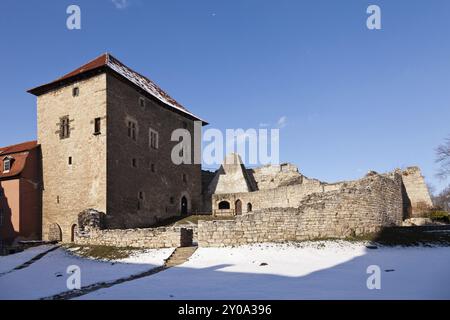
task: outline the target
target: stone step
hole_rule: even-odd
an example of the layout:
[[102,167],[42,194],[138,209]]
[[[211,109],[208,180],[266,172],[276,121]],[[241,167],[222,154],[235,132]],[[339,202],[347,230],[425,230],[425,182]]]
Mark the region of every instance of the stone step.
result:
[[175,250],[172,254],[165,262],[165,266],[168,267],[176,266],[184,263],[189,260],[189,259],[192,255],[197,249],[197,247],[180,247],[175,249]]

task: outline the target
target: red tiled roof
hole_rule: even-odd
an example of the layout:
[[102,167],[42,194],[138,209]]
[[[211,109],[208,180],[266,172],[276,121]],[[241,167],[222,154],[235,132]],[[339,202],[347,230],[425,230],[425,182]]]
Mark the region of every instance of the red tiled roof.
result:
[[0,156],[8,155],[9,154],[16,153],[24,151],[28,151],[38,146],[37,141],[27,141],[29,142],[25,142],[18,144],[5,147],[0,147]]
[[189,111],[174,99],[151,80],[128,67],[110,54],[107,53],[102,55],[56,80],[29,90],[28,92],[36,95],[40,95],[50,90],[54,87],[67,80],[68,81],[77,76],[103,68],[107,68],[113,71],[151,95],[166,105],[197,120],[203,121],[205,125],[206,122]]
[[[31,141],[6,147],[0,147],[0,179],[13,177],[18,175],[22,172],[25,167],[26,162],[30,151],[38,146],[37,141]],[[3,167],[4,160],[8,157],[14,158],[13,159],[11,168],[9,172],[3,172],[4,165]]]

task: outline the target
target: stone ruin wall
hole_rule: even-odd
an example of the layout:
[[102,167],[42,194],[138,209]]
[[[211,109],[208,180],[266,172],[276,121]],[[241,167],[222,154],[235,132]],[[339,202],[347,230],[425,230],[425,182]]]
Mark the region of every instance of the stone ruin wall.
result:
[[302,183],[303,177],[298,171],[298,168],[294,165],[287,163],[283,164],[277,165],[268,165],[253,169],[247,169],[248,176],[253,180],[252,182],[256,190],[264,190],[277,188],[283,186]]
[[222,201],[228,201],[232,210],[234,210],[236,201],[241,199],[243,212],[247,212],[247,204],[250,203],[253,211],[276,207],[279,208],[294,208],[298,207],[305,197],[313,193],[320,193],[337,190],[345,183],[326,184],[314,179],[309,179],[303,176],[302,175],[301,183],[277,187],[278,188],[265,189],[257,191],[244,193],[238,193],[216,194],[212,195],[212,210],[214,214],[220,215],[220,210],[218,210],[218,204]]
[[[234,213],[236,200],[241,200],[242,204],[242,213],[248,213],[247,206],[250,202],[253,211],[261,210],[275,207],[280,208],[297,208],[304,199],[311,194],[316,193],[321,193],[338,190],[350,182],[346,181],[334,183],[327,183],[314,179],[310,179],[300,174],[294,165],[285,164],[276,166],[266,166],[255,169],[247,169],[258,187],[258,191],[237,193],[217,193],[212,195],[211,200],[211,211],[216,215],[228,215]],[[397,170],[381,175],[388,178],[393,179],[396,174],[400,175],[402,182],[402,188],[404,203],[404,218],[414,217],[418,217],[429,211],[433,205],[425,180],[418,167],[410,167],[405,170]],[[230,204],[230,210],[226,212],[221,212],[218,208],[218,204],[223,201],[228,201]],[[368,176],[380,174],[374,172],[369,172]]]
[[81,245],[99,245],[121,247],[146,248],[167,248],[191,246],[193,239],[193,233],[192,229],[188,229],[181,227],[164,227],[154,228],[132,229],[104,229],[105,221],[105,214],[93,209],[89,209],[82,212],[78,215],[79,228],[74,235],[74,243]]
[[424,178],[421,173],[420,169],[417,167],[410,167],[405,170],[401,171],[402,178],[406,193],[410,201],[409,216],[412,217],[419,217],[428,212],[433,206],[432,200],[430,196],[429,191]]
[[169,228],[162,227],[158,228],[136,229],[118,229],[96,230],[90,230],[89,233],[85,233],[77,232],[74,241],[78,245],[99,245],[121,247],[144,248],[148,248],[152,249],[163,248],[184,247],[192,245],[192,230],[181,228],[171,227]]
[[198,242],[200,247],[238,245],[261,242],[275,242],[298,241],[321,238],[342,238],[376,232],[387,226],[392,226],[401,224],[403,216],[403,202],[401,188],[402,181],[400,174],[395,174],[393,178],[380,175],[370,176],[358,181],[344,183],[337,189],[325,192],[317,192],[306,196],[297,208],[280,208],[266,209],[236,217],[236,220],[220,221],[200,221],[198,227]]

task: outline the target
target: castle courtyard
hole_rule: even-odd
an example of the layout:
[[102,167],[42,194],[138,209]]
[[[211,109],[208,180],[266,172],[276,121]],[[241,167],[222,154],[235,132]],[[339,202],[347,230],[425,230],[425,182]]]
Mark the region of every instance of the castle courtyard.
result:
[[[0,258],[0,277],[0,299],[61,299],[67,291],[66,283],[70,275],[66,272],[68,266],[75,265],[80,268],[82,292],[78,295],[72,295],[71,299],[167,299],[171,300],[212,299],[418,299],[450,299],[448,264],[450,252],[447,247],[387,247],[379,246],[376,250],[362,242],[325,241],[296,244],[260,244],[221,248],[200,248],[183,264],[146,276],[132,280],[133,276],[162,266],[174,249],[155,249],[139,251],[124,259],[105,261],[81,257],[76,252],[76,248],[68,249],[58,248],[48,253],[40,259],[21,269],[13,270],[36,254],[48,251],[51,246],[33,248],[20,253]],[[367,283],[369,276],[366,269],[371,265],[379,265],[381,272],[381,288],[377,290],[368,290]]]

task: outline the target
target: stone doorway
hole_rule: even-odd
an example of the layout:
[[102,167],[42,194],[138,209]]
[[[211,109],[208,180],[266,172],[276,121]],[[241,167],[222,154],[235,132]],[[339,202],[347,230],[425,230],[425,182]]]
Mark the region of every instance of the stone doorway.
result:
[[75,237],[78,230],[78,228],[76,224],[74,224],[73,226],[72,224],[71,231],[71,242],[75,242]]
[[235,211],[236,215],[241,215],[242,213],[242,204],[241,200],[237,200],[235,203]]
[[181,215],[184,216],[188,215],[188,202],[186,197],[184,195],[181,199]]

